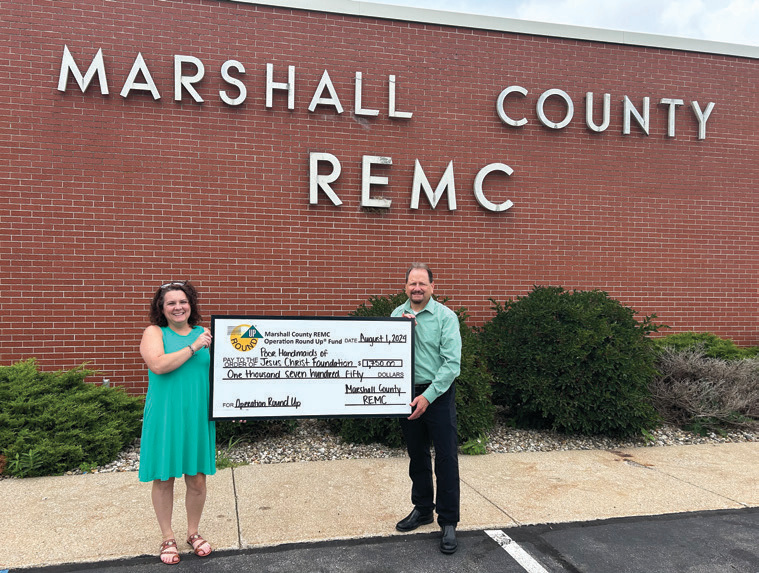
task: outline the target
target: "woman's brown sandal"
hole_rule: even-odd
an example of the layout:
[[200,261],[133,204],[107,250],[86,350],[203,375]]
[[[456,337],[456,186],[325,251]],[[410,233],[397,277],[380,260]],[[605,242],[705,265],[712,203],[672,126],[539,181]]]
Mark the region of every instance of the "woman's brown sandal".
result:
[[[197,556],[201,557],[205,557],[209,555],[212,551],[210,544],[206,540],[201,537],[199,533],[196,533],[188,538],[187,543],[192,547],[193,551]],[[204,545],[208,545],[209,549],[205,552],[202,552],[201,549]]]
[[[177,544],[174,539],[170,539],[162,542],[160,549],[159,557],[164,564],[172,565],[180,562]],[[169,560],[164,559],[164,556],[170,556]]]

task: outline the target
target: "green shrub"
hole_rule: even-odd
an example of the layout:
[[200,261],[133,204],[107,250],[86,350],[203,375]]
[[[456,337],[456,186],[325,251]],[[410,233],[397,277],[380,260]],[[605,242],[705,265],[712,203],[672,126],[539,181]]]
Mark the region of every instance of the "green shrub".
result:
[[343,441],[350,443],[365,444],[380,443],[392,448],[406,447],[400,426],[396,418],[344,418],[327,420],[330,429],[341,437]]
[[[460,443],[478,437],[494,425],[494,407],[491,400],[492,390],[492,379],[478,353],[478,339],[466,322],[467,317],[466,310],[462,308],[456,311],[459,318],[462,341],[462,352],[461,373],[456,382],[456,403],[458,419],[458,434]],[[342,418],[328,421],[331,429],[340,435],[343,440],[354,443],[382,443],[390,447],[401,447],[405,445],[398,421],[394,418]],[[364,303],[350,315],[364,317],[389,316],[395,308],[407,300],[406,294],[402,292],[391,296],[370,296],[368,305]],[[435,299],[444,304],[448,299]]]
[[226,420],[216,422],[216,439],[218,447],[229,447],[242,441],[252,442],[264,437],[275,436],[292,433],[298,425],[297,419],[280,419],[278,420],[250,420],[243,423]]
[[[393,295],[383,296],[377,296],[373,295],[368,298],[368,303],[363,303],[354,311],[348,314],[353,316],[362,317],[390,317],[393,310],[399,306],[405,303],[408,298],[405,292],[402,291]],[[446,299],[438,302],[444,302],[448,299]]]
[[31,359],[8,366],[0,366],[0,451],[7,461],[4,473],[21,477],[55,475],[83,466],[103,465],[114,460],[122,449],[140,435],[143,406],[142,398],[128,396],[123,389],[98,386],[84,382],[85,378],[97,373],[82,366],[68,371],[42,372],[38,370],[36,360]]
[[635,311],[625,307],[602,291],[565,291],[560,287],[536,287],[526,296],[507,301],[503,306],[492,300],[496,316],[480,330],[483,349],[489,368],[496,380],[494,402],[507,407],[516,425],[523,427],[547,427],[565,433],[621,435],[633,435],[656,426],[658,418],[650,400],[649,383],[655,373],[653,345],[647,335],[661,327],[652,321],[655,315],[645,317],[641,323],[635,319]]
[[739,347],[732,341],[728,339],[723,339],[711,333],[684,332],[669,335],[654,339],[654,344],[660,354],[666,348],[677,351],[700,349],[705,357],[729,360],[749,358],[759,356],[759,347],[751,347],[745,348]]
[[461,373],[456,380],[456,404],[459,442],[463,443],[480,438],[482,434],[493,427],[495,415],[495,407],[493,403],[493,394],[494,378],[488,370],[480,351],[480,341],[478,336],[466,322],[468,315],[463,307],[456,311],[460,321],[460,330],[462,341]]

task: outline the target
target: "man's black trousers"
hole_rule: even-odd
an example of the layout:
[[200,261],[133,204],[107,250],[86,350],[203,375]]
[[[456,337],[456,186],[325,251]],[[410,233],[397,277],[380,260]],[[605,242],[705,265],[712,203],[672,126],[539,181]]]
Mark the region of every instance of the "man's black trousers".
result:
[[[457,427],[455,401],[455,382],[446,392],[430,404],[425,413],[418,420],[401,419],[401,425],[410,459],[409,468],[409,475],[412,481],[412,491],[411,500],[415,507],[425,513],[437,510],[439,526],[457,525],[460,517],[460,487],[459,480]],[[431,445],[434,445],[435,454],[434,467],[437,489],[436,500],[433,484]],[[421,394],[425,387],[417,386],[416,395]]]

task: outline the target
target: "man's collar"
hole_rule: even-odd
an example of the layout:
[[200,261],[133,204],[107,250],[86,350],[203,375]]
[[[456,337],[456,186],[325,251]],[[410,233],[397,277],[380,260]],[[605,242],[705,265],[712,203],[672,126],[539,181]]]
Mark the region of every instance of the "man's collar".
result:
[[427,303],[424,308],[418,311],[414,311],[411,307],[411,300],[407,299],[405,306],[406,309],[417,314],[425,311],[429,311],[430,313],[434,314],[435,305],[436,301],[432,297]]

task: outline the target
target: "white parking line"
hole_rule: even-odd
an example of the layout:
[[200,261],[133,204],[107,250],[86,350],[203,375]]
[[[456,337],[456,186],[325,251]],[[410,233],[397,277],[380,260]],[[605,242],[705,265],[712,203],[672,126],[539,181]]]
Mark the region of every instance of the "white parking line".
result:
[[507,535],[502,530],[488,530],[484,531],[506,551],[529,573],[548,573],[548,571],[544,568],[531,556]]

